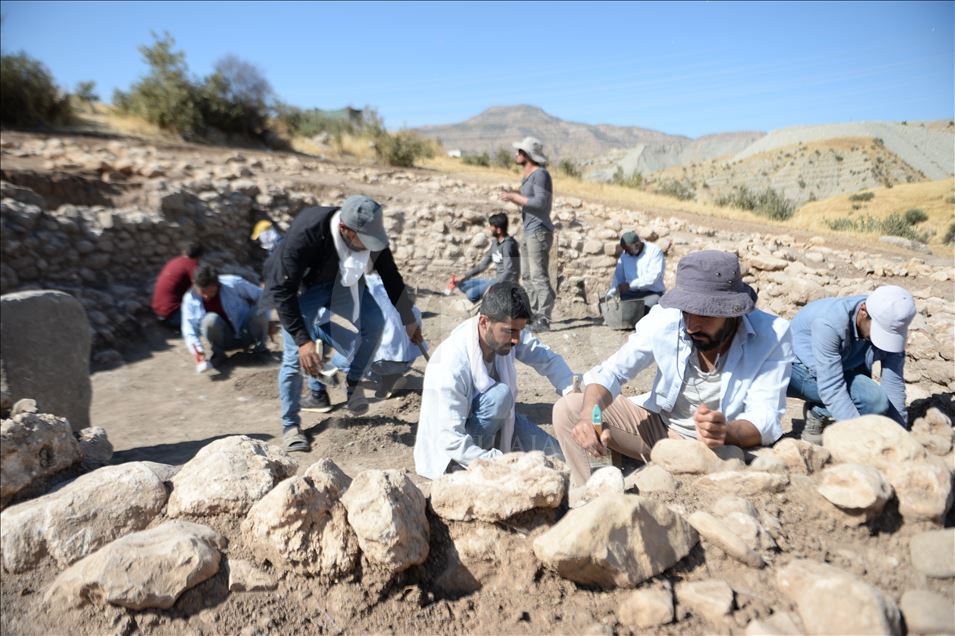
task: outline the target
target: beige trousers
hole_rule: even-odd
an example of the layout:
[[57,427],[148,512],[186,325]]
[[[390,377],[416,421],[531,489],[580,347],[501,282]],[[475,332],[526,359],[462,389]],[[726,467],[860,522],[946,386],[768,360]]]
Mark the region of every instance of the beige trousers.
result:
[[[619,395],[610,406],[603,410],[603,425],[610,433],[609,448],[627,456],[649,462],[650,451],[658,441],[667,437],[681,439],[681,435],[667,429],[659,415],[644,409]],[[571,432],[579,420],[583,401],[583,393],[570,393],[558,401],[553,408],[552,420],[560,447],[571,471],[571,488],[585,484],[590,475],[589,453],[576,442]]]

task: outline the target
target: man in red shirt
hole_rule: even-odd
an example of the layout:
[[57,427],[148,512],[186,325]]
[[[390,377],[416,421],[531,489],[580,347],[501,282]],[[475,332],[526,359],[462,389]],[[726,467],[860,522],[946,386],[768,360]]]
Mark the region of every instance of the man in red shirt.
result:
[[184,254],[173,258],[164,265],[157,278],[152,297],[152,308],[159,322],[173,329],[179,330],[181,321],[180,310],[183,295],[192,285],[192,278],[204,250],[201,244],[194,242],[187,245]]

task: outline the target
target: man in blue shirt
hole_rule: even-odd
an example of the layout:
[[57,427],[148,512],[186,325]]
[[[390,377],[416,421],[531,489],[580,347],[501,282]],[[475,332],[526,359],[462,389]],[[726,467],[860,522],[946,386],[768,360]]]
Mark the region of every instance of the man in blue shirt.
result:
[[[822,299],[809,304],[797,313],[791,324],[795,359],[787,395],[805,400],[803,440],[818,444],[822,442],[822,430],[829,422],[851,419],[866,414],[880,414],[891,418],[908,429],[903,372],[907,331],[916,311],[911,294],[901,287],[885,285],[868,295]],[[881,384],[870,378],[875,361],[881,364]]]
[[614,274],[610,294],[617,293],[622,300],[643,299],[646,310],[657,304],[665,289],[664,283],[665,259],[663,252],[655,244],[643,242],[634,231],[627,231],[622,235],[620,243],[623,251],[620,256]]

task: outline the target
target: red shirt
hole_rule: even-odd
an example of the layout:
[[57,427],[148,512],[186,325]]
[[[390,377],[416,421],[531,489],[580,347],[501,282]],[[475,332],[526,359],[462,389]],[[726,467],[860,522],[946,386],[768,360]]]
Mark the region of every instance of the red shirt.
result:
[[152,307],[157,316],[164,318],[168,317],[180,308],[183,294],[191,287],[193,274],[198,265],[198,260],[192,259],[184,255],[169,260],[162,269],[157,279],[152,298]]
[[209,300],[202,299],[205,310],[209,313],[217,313],[230,327],[234,329],[231,322],[227,316],[221,301],[221,292],[213,298]]

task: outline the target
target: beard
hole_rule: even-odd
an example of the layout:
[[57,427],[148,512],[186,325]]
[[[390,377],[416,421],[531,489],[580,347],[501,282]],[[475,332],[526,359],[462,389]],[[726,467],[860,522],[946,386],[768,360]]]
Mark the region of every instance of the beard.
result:
[[499,341],[495,340],[490,330],[488,330],[486,337],[486,343],[487,345],[495,355],[502,356],[508,355],[513,347],[513,343],[509,340]]
[[738,326],[738,319],[735,318],[728,321],[724,325],[717,333],[712,336],[704,333],[691,334],[684,329],[685,333],[693,342],[697,350],[702,352],[711,351],[720,347],[729,339],[733,336]]

